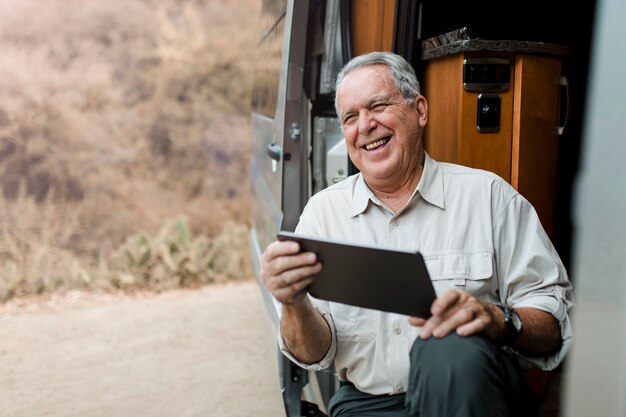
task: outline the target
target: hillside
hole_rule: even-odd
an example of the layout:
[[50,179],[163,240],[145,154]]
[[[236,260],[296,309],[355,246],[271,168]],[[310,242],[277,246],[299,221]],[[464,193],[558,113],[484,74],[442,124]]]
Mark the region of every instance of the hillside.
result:
[[16,295],[45,293],[76,288],[95,290],[152,288],[158,290],[235,279],[247,279],[251,276],[245,235],[249,212],[247,170],[249,147],[248,120],[251,67],[259,35],[258,18],[261,0],[162,0],[6,0],[0,3],[0,50],[0,194],[0,302]]

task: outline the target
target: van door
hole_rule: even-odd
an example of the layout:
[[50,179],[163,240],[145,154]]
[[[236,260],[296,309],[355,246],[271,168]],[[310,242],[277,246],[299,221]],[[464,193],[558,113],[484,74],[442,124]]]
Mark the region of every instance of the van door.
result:
[[[262,252],[267,245],[276,239],[278,230],[294,230],[301,212],[309,196],[308,161],[309,140],[308,115],[309,101],[304,95],[303,89],[309,4],[308,0],[264,0],[262,14],[266,29],[260,40],[254,73],[254,82],[252,98],[251,135],[252,142],[251,151],[250,174],[252,193],[252,223],[250,233],[250,242],[255,274],[261,288],[265,288],[259,273]],[[302,416],[300,397],[302,388],[307,382],[306,374],[280,353],[278,359],[280,379],[287,416]],[[264,301],[273,325],[278,326],[278,303],[267,290],[262,290]]]
[[[250,174],[253,196],[252,205],[253,235],[251,240],[256,247],[252,252],[257,254],[257,266],[263,248],[274,240],[281,225],[287,230],[295,228],[300,211],[308,197],[307,170],[302,161],[306,161],[307,142],[306,115],[305,108],[307,101],[302,99],[303,90],[302,85],[303,81],[308,1],[265,0],[263,4],[263,18],[267,29],[260,40],[259,44],[253,91],[253,111],[251,116],[252,148]],[[287,196],[282,195],[283,188],[290,190]]]
[[264,31],[258,45],[256,61],[253,74],[254,78],[252,95],[250,180],[252,191],[252,216],[251,241],[255,265],[258,271],[261,249],[272,240],[271,236],[275,234],[282,217],[280,209],[282,164],[282,141],[275,136],[275,122],[281,71],[281,58],[284,40],[286,6],[284,1],[263,1],[262,16]]

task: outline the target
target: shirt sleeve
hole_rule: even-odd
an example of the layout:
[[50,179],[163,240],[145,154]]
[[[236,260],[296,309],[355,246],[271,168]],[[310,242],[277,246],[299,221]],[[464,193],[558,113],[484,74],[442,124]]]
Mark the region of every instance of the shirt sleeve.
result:
[[[280,350],[283,354],[293,362],[304,369],[317,371],[328,368],[333,364],[336,355],[337,347],[337,342],[336,329],[330,312],[330,308],[328,302],[308,296],[313,305],[326,321],[331,331],[331,345],[325,356],[317,363],[309,364],[303,363],[296,359],[288,349],[281,334],[279,325],[278,338],[278,342]],[[321,228],[317,222],[314,214],[314,210],[311,206],[314,199],[311,199],[305,208],[295,231],[296,233],[308,236],[317,237],[321,237]],[[278,312],[280,316],[282,313],[282,305]]]
[[574,302],[571,282],[560,258],[545,232],[535,211],[531,204],[519,194],[515,193],[508,199],[504,199],[502,206],[496,213],[494,224],[494,240],[496,251],[496,264],[501,301],[516,308],[525,307],[535,308],[551,313],[560,325],[562,344],[560,350],[552,354],[539,356],[529,356],[513,352],[544,370],[551,370],[559,365],[572,345],[572,329],[569,312]]
[[[279,328],[278,339],[279,349],[284,355],[297,365],[305,369],[317,371],[329,368],[333,363],[336,355],[337,345],[337,340],[335,327],[331,316],[328,310],[328,303],[323,301],[314,299],[309,297],[314,306],[326,321],[331,331],[331,345],[327,353],[319,362],[310,364],[304,363],[295,358],[291,352],[288,350]],[[279,314],[283,313],[279,310]]]

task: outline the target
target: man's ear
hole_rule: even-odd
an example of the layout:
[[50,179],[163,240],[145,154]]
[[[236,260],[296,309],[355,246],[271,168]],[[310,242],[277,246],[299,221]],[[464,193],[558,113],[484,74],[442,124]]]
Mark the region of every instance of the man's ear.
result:
[[425,97],[420,95],[415,98],[416,111],[418,112],[418,121],[422,129],[426,125],[428,117],[428,106],[427,101]]

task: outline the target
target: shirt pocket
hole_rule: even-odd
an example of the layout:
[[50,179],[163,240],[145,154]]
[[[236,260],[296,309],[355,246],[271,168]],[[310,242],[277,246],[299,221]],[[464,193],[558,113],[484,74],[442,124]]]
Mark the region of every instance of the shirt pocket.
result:
[[439,295],[448,290],[455,289],[459,289],[469,293],[478,297],[483,297],[493,292],[494,284],[497,289],[497,284],[491,279],[493,276],[493,256],[492,252],[486,251],[479,251],[477,252],[463,252],[441,253],[429,255],[424,255],[424,259],[436,292]]
[[330,303],[330,309],[337,335],[338,341],[359,342],[369,342],[375,337],[376,333],[377,313],[375,310],[360,308],[338,303]]

